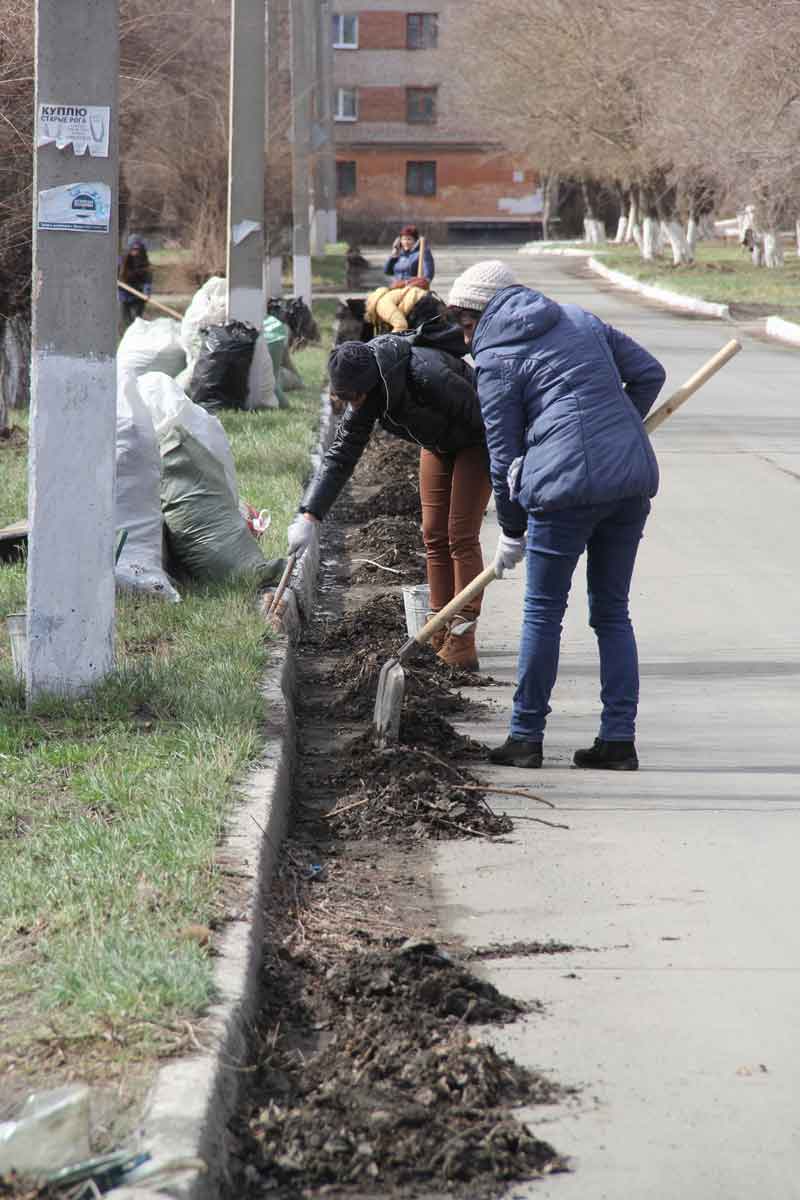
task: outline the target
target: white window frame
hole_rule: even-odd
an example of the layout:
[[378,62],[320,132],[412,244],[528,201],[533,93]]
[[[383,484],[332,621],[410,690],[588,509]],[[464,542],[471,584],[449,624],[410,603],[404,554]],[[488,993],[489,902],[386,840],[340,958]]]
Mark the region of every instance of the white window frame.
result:
[[[357,87],[339,87],[335,89],[334,100],[334,120],[337,122],[354,122],[358,120],[359,99]],[[353,103],[353,113],[348,113],[344,111],[343,98],[347,94],[351,94]]]
[[[346,13],[335,13],[331,15],[334,28],[333,37],[333,48],[348,50],[358,49],[359,38],[358,37],[359,30],[358,25],[358,14]],[[343,41],[344,33],[344,25],[347,20],[353,20],[353,27],[354,41]]]

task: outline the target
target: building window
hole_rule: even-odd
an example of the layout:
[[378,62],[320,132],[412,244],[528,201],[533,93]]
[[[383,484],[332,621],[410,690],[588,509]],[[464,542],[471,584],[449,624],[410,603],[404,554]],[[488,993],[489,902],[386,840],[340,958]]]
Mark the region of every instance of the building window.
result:
[[336,174],[337,196],[348,196],[356,194],[356,161],[337,161],[336,166]]
[[334,104],[334,116],[336,121],[356,121],[358,117],[358,88],[338,88],[335,93]]
[[417,49],[433,48],[437,47],[438,27],[438,18],[436,13],[408,13],[407,18],[407,48],[412,50]]
[[406,89],[406,118],[408,123],[432,123],[436,121],[436,101],[437,95],[436,88],[425,88],[411,87]]
[[406,191],[407,195],[428,196],[436,195],[436,161],[409,161],[406,165]]
[[332,38],[334,48],[345,49],[353,49],[358,48],[358,16],[354,14],[332,14]]

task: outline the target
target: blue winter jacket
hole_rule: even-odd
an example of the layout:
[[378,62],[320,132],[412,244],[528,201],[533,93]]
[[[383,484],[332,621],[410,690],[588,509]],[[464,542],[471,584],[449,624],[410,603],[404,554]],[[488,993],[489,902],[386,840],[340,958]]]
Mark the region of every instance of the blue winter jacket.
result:
[[659,362],[631,338],[577,306],[560,304],[530,289],[518,285],[496,292],[476,327],[472,345],[479,399],[490,453],[492,479],[499,522],[506,533],[516,536],[526,530],[528,513],[601,503],[637,496],[654,497],[658,487],[658,465],[643,423],[665,380],[665,371]]
[[[408,252],[400,251],[399,255],[389,257],[384,267],[384,274],[393,275],[395,280],[405,280],[415,278],[420,275],[419,264],[419,241]],[[434,260],[431,252],[426,244],[424,256],[425,277],[430,281],[434,278]]]

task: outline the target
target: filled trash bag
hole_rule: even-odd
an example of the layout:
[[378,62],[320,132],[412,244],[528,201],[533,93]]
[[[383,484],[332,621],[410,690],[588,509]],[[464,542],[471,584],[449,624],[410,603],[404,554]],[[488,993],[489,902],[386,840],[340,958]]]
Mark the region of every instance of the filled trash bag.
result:
[[137,317],[126,330],[117,349],[117,372],[132,371],[136,376],[148,371],[158,371],[173,377],[179,374],[185,367],[186,357],[181,337],[181,326],[176,320],[166,317],[147,321]]
[[242,321],[233,321],[210,327],[204,333],[202,352],[194,370],[190,388],[190,398],[210,412],[220,408],[243,409],[247,407],[248,379],[258,333],[254,326]]
[[250,575],[259,584],[277,583],[285,564],[283,559],[266,561],[240,510],[238,502],[231,494],[222,464],[200,441],[180,425],[175,425],[161,440],[162,469],[161,502],[170,553],[179,567],[194,579],[201,581],[221,581]]
[[212,276],[196,291],[182,319],[180,337],[186,354],[187,366],[179,381],[188,393],[195,366],[202,352],[204,335],[204,330],[216,325],[223,325],[227,318],[227,280],[220,276]]
[[117,388],[115,522],[118,533],[125,529],[127,535],[115,568],[117,587],[160,597],[171,602],[181,600],[162,566],[162,519],[160,495],[161,464],[159,446],[150,411],[140,395],[135,374],[131,370],[119,374]]
[[148,373],[138,378],[139,392],[152,417],[156,436],[160,442],[167,436],[174,426],[180,425],[195,437],[222,465],[233,499],[238,502],[239,496],[234,458],[227,435],[219,419],[191,401],[175,381],[160,373]]
[[263,335],[271,360],[275,384],[275,393],[279,407],[287,407],[287,402],[281,384],[281,369],[285,352],[288,346],[289,331],[287,326],[275,316],[267,315],[263,323]]

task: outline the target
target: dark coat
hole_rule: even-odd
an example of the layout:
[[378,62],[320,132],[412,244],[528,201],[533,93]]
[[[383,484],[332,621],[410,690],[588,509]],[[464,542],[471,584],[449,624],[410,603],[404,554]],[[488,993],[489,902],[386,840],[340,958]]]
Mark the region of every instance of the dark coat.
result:
[[[407,252],[401,250],[398,254],[389,257],[384,267],[384,273],[393,276],[395,280],[406,280],[419,277],[421,273],[419,267],[419,241]],[[433,256],[426,244],[424,256],[424,275],[429,281],[433,279],[435,266]]]
[[658,361],[634,340],[578,306],[560,304],[530,289],[515,285],[494,295],[476,327],[472,345],[480,404],[490,453],[493,487],[500,524],[507,533],[519,533],[527,527],[527,513],[603,503],[637,496],[652,497],[658,489],[658,467],[643,421],[662,387],[666,372]]
[[420,331],[381,335],[368,343],[376,357],[383,381],[368,394],[358,411],[348,406],[340,423],[334,440],[324,457],[319,471],[307,490],[299,509],[323,519],[350,477],[368,442],[376,420],[390,433],[446,456],[485,442],[484,433],[472,370],[462,359],[467,351],[460,328],[440,320]]

